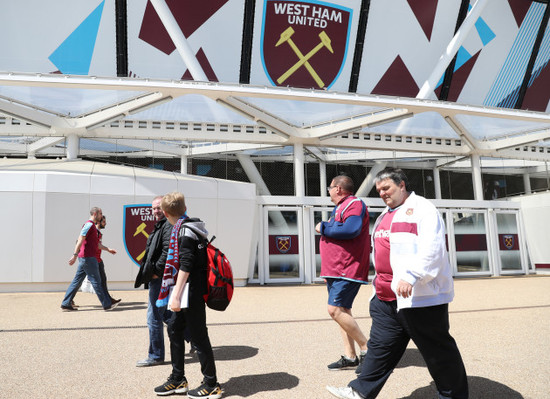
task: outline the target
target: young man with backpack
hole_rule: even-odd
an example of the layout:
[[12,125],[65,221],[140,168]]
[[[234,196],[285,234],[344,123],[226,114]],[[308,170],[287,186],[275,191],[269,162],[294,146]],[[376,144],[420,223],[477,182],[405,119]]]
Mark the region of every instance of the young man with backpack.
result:
[[[217,380],[215,362],[206,324],[206,316],[204,296],[207,292],[207,233],[204,223],[200,219],[187,217],[184,195],[176,191],[165,195],[161,202],[162,209],[168,220],[174,227],[171,234],[167,260],[157,306],[167,306],[173,312],[166,324],[170,341],[172,372],[167,381],[154,389],[155,393],[162,396],[177,393],[187,393],[189,398],[200,398],[215,399],[223,397],[221,388]],[[187,326],[189,330],[191,343],[196,350],[200,363],[203,376],[202,384],[197,389],[189,390],[184,370],[185,348],[184,332]]]

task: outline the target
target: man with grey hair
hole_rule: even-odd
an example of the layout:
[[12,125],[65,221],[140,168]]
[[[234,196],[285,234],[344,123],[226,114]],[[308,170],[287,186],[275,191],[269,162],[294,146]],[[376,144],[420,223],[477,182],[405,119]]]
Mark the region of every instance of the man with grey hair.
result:
[[161,208],[161,201],[164,196],[156,196],[152,202],[152,213],[157,222],[147,240],[145,252],[134,286],[137,288],[143,284],[149,288],[149,292],[147,316],[147,322],[149,333],[149,342],[148,357],[137,362],[136,367],[145,367],[158,365],[164,362],[165,353],[163,321],[170,315],[165,312],[171,312],[164,307],[156,307],[156,301],[159,295],[166,261],[172,228],[173,227],[166,218]]
[[113,310],[119,303],[113,303],[109,295],[105,291],[102,284],[96,255],[99,248],[110,250],[109,248],[105,247],[100,243],[96,224],[101,220],[103,215],[101,209],[97,207],[93,207],[90,211],[91,218],[83,225],[72,255],[68,263],[72,266],[78,258],[78,267],[75,275],[67,290],[61,305],[62,311],[74,311],[78,309],[72,303],[73,299],[84,280],[86,276],[92,285],[105,311]]
[[387,207],[375,222],[372,235],[373,258],[376,274],[374,282],[375,291],[370,303],[370,313],[372,320],[368,349],[359,376],[346,387],[339,388],[327,386],[327,390],[337,397],[343,399],[375,399],[406,350],[408,343],[412,339],[423,357],[436,386],[439,399],[467,399],[469,394],[467,378],[463,362],[455,341],[450,334],[448,307],[454,296],[452,273],[446,248],[445,226],[441,216],[433,203],[409,190],[406,174],[401,169],[387,168],[377,174],[375,179],[376,189]]

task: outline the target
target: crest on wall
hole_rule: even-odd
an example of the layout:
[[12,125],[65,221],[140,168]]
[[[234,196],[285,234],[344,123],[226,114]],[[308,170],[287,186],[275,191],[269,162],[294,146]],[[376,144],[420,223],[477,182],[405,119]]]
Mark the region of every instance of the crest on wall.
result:
[[514,248],[514,236],[512,235],[502,235],[503,243],[506,249],[510,250]]
[[290,251],[292,245],[292,241],[290,236],[276,236],[276,247],[278,251],[282,253],[286,253]]
[[140,266],[145,253],[145,249],[148,237],[153,230],[156,221],[153,214],[151,204],[137,204],[133,205],[124,205],[123,230],[123,239],[126,250],[129,256],[136,265]]
[[339,5],[317,1],[302,1],[266,0],[264,4],[264,11],[262,27],[261,50],[262,61],[266,74],[273,85],[322,89],[328,89],[335,82],[342,70],[347,56],[350,29],[353,10]]

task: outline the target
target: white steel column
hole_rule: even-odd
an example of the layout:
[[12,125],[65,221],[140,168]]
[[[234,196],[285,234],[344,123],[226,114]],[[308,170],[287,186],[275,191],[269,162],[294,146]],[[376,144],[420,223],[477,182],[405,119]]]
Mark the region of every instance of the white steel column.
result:
[[374,180],[377,174],[385,168],[388,162],[375,162],[375,163],[365,178],[361,185],[356,191],[355,195],[358,197],[366,197],[374,186]]
[[305,197],[305,187],[304,164],[304,158],[305,160],[304,152],[304,148],[302,143],[294,143],[294,169],[295,191],[295,195],[298,197]]
[[188,156],[183,154],[182,153],[180,160],[180,173],[183,174],[188,174]]
[[75,134],[71,134],[66,137],[66,139],[67,159],[71,160],[76,159],[78,159],[79,153],[79,136]]
[[474,194],[474,199],[480,201],[484,199],[483,192],[482,178],[481,171],[481,164],[479,155],[475,154],[471,154],[471,158],[472,174]]
[[528,172],[524,172],[523,175],[524,189],[526,194],[531,194],[532,192],[531,188],[530,177]]
[[151,2],[162,22],[180,55],[192,76],[195,81],[201,81],[208,82],[208,80],[194,53],[188,43],[176,20],[168,6],[165,0],[151,0]]
[[320,196],[322,197],[326,197],[328,193],[327,192],[327,183],[326,166],[326,162],[324,161],[319,161],[320,179]]
[[439,168],[435,167],[434,169],[433,167],[434,186],[435,190],[435,198],[437,199],[441,199],[442,197],[441,187],[440,174]]
[[437,84],[445,72],[446,69],[453,58],[465,40],[471,30],[475,25],[482,11],[489,2],[489,0],[477,0],[453,38],[449,43],[445,51],[441,56],[437,64],[428,79],[423,85],[416,98],[423,99],[427,99],[432,96]]

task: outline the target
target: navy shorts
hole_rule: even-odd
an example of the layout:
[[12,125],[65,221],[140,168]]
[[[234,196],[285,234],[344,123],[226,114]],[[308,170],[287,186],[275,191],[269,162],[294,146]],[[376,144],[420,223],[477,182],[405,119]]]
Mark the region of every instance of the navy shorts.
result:
[[335,278],[326,278],[328,294],[328,303],[329,305],[351,309],[354,300],[362,284],[358,282]]

